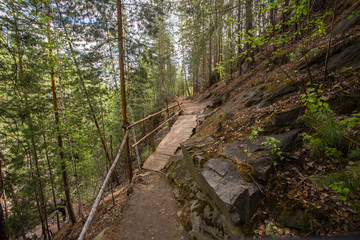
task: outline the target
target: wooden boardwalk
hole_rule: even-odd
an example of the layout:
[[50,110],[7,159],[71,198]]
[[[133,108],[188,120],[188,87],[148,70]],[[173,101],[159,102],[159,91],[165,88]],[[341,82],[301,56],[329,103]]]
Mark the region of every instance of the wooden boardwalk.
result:
[[155,171],[160,171],[164,168],[167,163],[169,159],[176,151],[180,147],[180,143],[188,139],[192,135],[193,131],[197,124],[197,115],[183,115],[179,116],[177,120],[171,128],[171,130],[160,143],[157,147],[155,152],[153,152],[145,162],[142,169],[145,169]]

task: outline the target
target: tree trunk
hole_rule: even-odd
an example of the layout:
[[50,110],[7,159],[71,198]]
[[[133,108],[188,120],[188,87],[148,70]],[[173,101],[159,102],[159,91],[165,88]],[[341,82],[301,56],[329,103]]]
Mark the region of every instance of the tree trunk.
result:
[[[253,1],[251,0],[246,0],[246,25],[245,29],[246,33],[247,34],[251,36],[252,34],[249,32],[252,30],[253,26],[253,12],[252,14],[253,8]],[[252,64],[253,60],[253,53],[251,53],[252,49],[250,44],[246,44],[247,56],[246,56],[248,60],[247,61],[247,69],[249,69]]]
[[8,216],[8,205],[5,191],[4,182],[4,174],[2,170],[2,162],[4,162],[4,156],[2,152],[0,151],[1,158],[0,159],[0,178],[1,190],[2,188],[1,193],[4,199],[4,207],[5,217],[7,220]]
[[[122,114],[123,122],[124,124],[128,124],[127,114],[126,103],[125,77],[124,57],[123,40],[123,36],[122,15],[122,2],[123,1],[119,0],[117,2],[117,9],[118,31],[118,40],[119,56],[120,78],[121,89],[122,105]],[[130,143],[128,137],[125,144],[126,148],[126,160],[129,182],[131,182],[133,176],[132,165],[130,157]],[[125,128],[124,131],[124,135],[125,137],[127,131]]]
[[210,34],[209,47],[209,59],[208,66],[209,70],[207,71],[209,71],[208,82],[208,86],[210,87],[212,83],[211,81],[212,81],[211,79],[212,75],[211,77],[212,73],[212,37]]
[[[38,210],[39,216],[41,222],[42,230],[44,237],[45,240],[50,238],[48,227],[46,210],[45,206],[45,202],[43,193],[43,189],[40,177],[40,173],[38,163],[37,149],[36,148],[34,135],[33,131],[33,127],[32,122],[31,115],[29,112],[28,116],[28,120],[30,131],[31,146],[35,160],[35,166],[36,178],[34,175],[33,171],[31,171],[31,176],[35,181],[34,187],[35,191],[34,190],[36,201],[36,205]],[[33,169],[33,167],[31,155],[30,150],[29,154],[30,164],[30,168]],[[40,196],[40,201],[38,195],[38,193]],[[30,145],[28,144],[28,145],[30,149]]]
[[6,240],[10,239],[8,237],[7,230],[4,217],[4,213],[3,211],[1,201],[0,203],[0,239]]
[[325,81],[328,80],[328,63],[330,55],[332,39],[333,35],[333,31],[336,15],[337,6],[338,0],[335,0],[333,11],[332,21],[331,24],[329,40],[328,45],[326,57],[325,62],[324,77]]
[[[44,142],[45,154],[47,162],[49,174],[50,176],[51,190],[53,199],[54,209],[56,209],[57,203],[56,197],[55,193],[54,180],[51,167],[50,161],[48,153],[48,147],[45,134],[45,131],[43,131],[43,138]],[[57,223],[58,230],[60,230],[60,224],[59,215],[60,214],[56,213]]]
[[4,197],[5,209],[5,215],[3,210],[1,200],[0,203],[0,239],[4,239],[5,240],[9,239],[8,237],[6,224],[5,223],[5,216],[7,215],[6,211],[6,200],[4,182],[2,168],[2,164],[4,157],[1,151],[0,153],[1,156],[0,161],[0,182],[1,192]]
[[286,30],[286,25],[285,23],[288,19],[288,14],[289,16],[288,10],[289,0],[284,0],[284,3],[282,17],[282,33],[284,33],[287,29]]
[[[70,129],[66,128],[66,133],[68,145],[69,145],[72,162],[72,165],[75,179],[76,187],[76,191],[78,199],[78,216],[81,216],[82,221],[85,222],[84,217],[82,213],[82,200],[79,188],[80,188],[80,182],[77,170],[77,165],[76,159],[78,159],[74,156],[72,144],[73,140],[71,136],[70,135],[69,130]],[[61,79],[61,69],[60,58],[58,58],[58,74],[59,84],[61,104],[62,115],[64,124],[66,125],[67,119],[65,108],[64,96],[63,93]]]
[[202,81],[203,83],[201,84],[204,89],[204,83],[206,83],[206,50],[205,33],[205,18],[203,15],[202,17],[203,30],[202,35]]
[[[71,221],[72,225],[74,225],[76,221],[75,216],[72,205],[71,197],[70,192],[70,187],[68,182],[68,178],[66,168],[66,162],[64,154],[63,144],[63,140],[62,135],[60,129],[60,120],[58,108],[58,104],[56,88],[55,77],[54,67],[54,63],[52,63],[50,69],[50,73],[52,90],[53,100],[52,98],[53,104],[54,113],[57,135],[57,139],[58,143],[60,160],[61,164],[62,175],[65,191],[66,200],[66,204],[68,211],[69,217]],[[50,60],[53,56],[53,50],[50,43],[50,46],[49,50],[50,54]],[[49,37],[48,35],[49,42],[51,42],[50,24],[48,25],[49,29]]]

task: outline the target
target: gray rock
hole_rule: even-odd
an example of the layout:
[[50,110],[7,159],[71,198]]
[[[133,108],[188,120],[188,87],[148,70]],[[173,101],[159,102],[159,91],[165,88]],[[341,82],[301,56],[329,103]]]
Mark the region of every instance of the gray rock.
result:
[[211,209],[209,205],[206,205],[206,206],[203,211],[203,217],[206,219],[212,219],[212,213]]
[[231,159],[235,158],[239,158],[242,152],[239,147],[239,145],[242,143],[239,141],[234,141],[234,142],[226,144],[224,148],[224,152],[227,156],[227,158]]
[[259,103],[263,100],[264,92],[264,90],[255,90],[253,94],[249,97],[245,104],[246,107],[249,107]]
[[284,99],[289,96],[289,94],[295,91],[296,89],[296,88],[287,84],[283,85],[281,85],[274,91],[265,95],[263,98],[263,99],[258,106],[261,108],[268,106],[274,103],[279,100]]
[[[219,229],[221,229],[224,233],[224,240],[227,235],[232,239],[236,239],[243,236],[243,235],[239,228],[235,224],[229,212],[229,205],[224,202],[210,185],[205,178],[199,171],[195,165],[192,157],[187,149],[192,149],[191,145],[186,147],[183,145],[181,146],[184,157],[184,162],[187,168],[189,173],[192,177],[195,182],[199,185],[201,191],[197,192],[196,196],[207,204],[211,206],[214,211],[212,215],[211,223]],[[200,233],[199,237],[203,237],[206,232],[201,231],[199,232],[195,232],[193,236],[197,237],[196,233]]]
[[305,231],[303,230],[308,230],[309,226],[309,220],[304,211],[300,210],[296,210],[288,212],[288,211],[283,210],[276,218],[277,221],[284,226],[300,230]]
[[333,71],[346,67],[355,67],[360,66],[360,43],[358,43],[353,45],[346,48],[346,49],[339,53],[331,57],[329,61],[328,68],[329,71]]
[[206,106],[207,108],[212,109],[219,107],[223,102],[222,98],[219,98],[215,100],[211,103]]
[[[271,136],[281,141],[278,144],[277,142],[277,147],[283,152],[287,152],[291,151],[294,145],[296,139],[298,135],[301,131],[301,129],[295,129],[288,132],[281,134]],[[265,141],[265,138],[262,139]]]
[[278,113],[274,115],[273,120],[273,124],[279,126],[285,126],[293,124],[299,117],[305,113],[305,108],[303,107],[298,107],[298,108],[283,112]]
[[200,216],[199,213],[195,212],[192,212],[191,215],[190,219],[192,226],[192,231],[195,232],[199,232],[200,230],[201,221],[202,221]]
[[190,202],[190,208],[191,212],[198,212],[200,211],[202,207],[201,203],[197,200],[194,200]]
[[355,98],[357,97],[347,96],[339,96],[334,98],[333,98],[328,101],[329,104],[331,109],[335,112],[339,114],[349,114],[358,109],[359,109],[360,104],[359,99]]
[[341,21],[336,25],[333,31],[334,34],[340,34],[344,33],[354,26],[360,24],[360,8],[358,8],[355,12],[351,14],[352,16],[349,20],[349,17],[350,15],[347,16]]
[[273,158],[270,153],[267,152],[269,151],[265,151],[258,157],[250,159],[252,160],[247,161],[250,165],[254,167],[254,168],[259,174],[262,181],[266,182],[269,180],[270,176],[274,169],[273,166]]
[[174,198],[178,201],[182,200],[181,197],[181,191],[178,187],[174,187],[173,194],[174,194]]
[[[259,173],[262,180],[266,182],[269,178],[273,170],[273,163],[275,156],[271,154],[267,146],[262,145],[262,142],[266,141],[266,137],[263,137],[259,140],[254,142],[250,141],[242,143],[239,141],[235,141],[231,143],[226,144],[224,148],[224,152],[229,159],[235,158],[241,162],[250,164]],[[279,147],[282,152],[287,152],[291,150],[300,131],[299,128],[285,133],[277,135],[270,135],[281,142],[277,143],[277,147]],[[244,152],[244,149],[240,146],[246,145],[252,154],[251,156],[247,156]]]
[[[328,65],[328,70],[330,71],[334,71],[338,69],[341,69],[345,67],[355,67],[360,66],[360,43],[354,43],[354,44],[347,46],[344,50],[340,49],[339,50],[334,52],[332,56],[330,57]],[[316,58],[315,62],[309,63],[310,67],[310,70],[316,70],[321,68],[324,67],[325,63],[326,52],[322,52],[321,57]],[[306,71],[305,70],[305,65],[303,65],[298,69],[302,72]]]
[[224,239],[224,236],[222,232],[218,228],[209,226],[202,220],[198,212],[193,212],[190,219],[192,224],[192,229],[191,234],[199,240],[205,239],[203,240],[216,239]]
[[[243,181],[240,175],[237,171],[233,166],[231,160],[224,158],[218,158],[214,159],[211,159],[204,165],[202,174],[211,187],[215,190],[216,193],[223,202],[228,206],[230,215],[235,223],[245,222],[255,213],[254,209],[250,209],[250,199],[252,195],[257,194],[258,190],[254,184]],[[258,198],[253,198],[254,201]]]
[[213,238],[214,239],[224,239],[224,234],[223,236],[222,230],[221,232],[218,228],[209,226],[210,225],[206,225],[204,221],[202,221],[201,227],[203,231],[210,234]]
[[241,148],[241,141],[234,141],[233,143],[229,143],[225,145],[224,149],[224,153],[231,159],[235,158],[241,162],[250,164],[260,174],[262,181],[267,181],[272,171],[273,164],[273,160],[268,150],[265,146],[261,145],[261,141],[255,142],[246,142],[242,144],[247,145],[251,153],[262,152],[255,157],[251,156],[250,157],[245,154],[243,148]]

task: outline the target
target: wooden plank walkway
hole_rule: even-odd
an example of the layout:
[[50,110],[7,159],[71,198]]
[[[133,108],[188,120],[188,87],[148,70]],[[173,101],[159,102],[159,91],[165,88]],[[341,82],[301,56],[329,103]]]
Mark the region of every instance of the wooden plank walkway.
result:
[[167,163],[169,159],[176,151],[180,147],[180,143],[188,139],[192,134],[193,130],[197,124],[197,115],[183,115],[179,116],[177,120],[171,128],[171,130],[160,143],[156,149],[156,151],[150,155],[148,159],[145,162],[143,166],[144,169],[155,171],[160,171],[164,168]]

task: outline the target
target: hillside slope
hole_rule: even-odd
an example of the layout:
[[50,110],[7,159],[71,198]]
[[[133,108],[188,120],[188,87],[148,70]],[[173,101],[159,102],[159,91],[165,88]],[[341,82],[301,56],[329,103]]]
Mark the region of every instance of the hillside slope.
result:
[[360,227],[359,204],[360,197],[359,192],[360,175],[359,160],[359,139],[360,81],[360,36],[359,15],[353,14],[360,4],[351,5],[343,3],[336,19],[328,66],[329,78],[324,81],[324,66],[330,35],[314,39],[308,45],[305,57],[302,53],[304,45],[302,40],[289,42],[271,61],[260,54],[256,57],[253,66],[241,75],[237,73],[231,77],[216,83],[194,98],[199,101],[212,101],[199,119],[199,125],[194,136],[184,144],[183,151],[179,151],[170,163],[167,171],[168,177],[175,187],[174,196],[184,205],[180,216],[184,225],[196,239],[222,239],[227,237],[235,238],[244,234],[259,236],[335,235],[358,231]]

